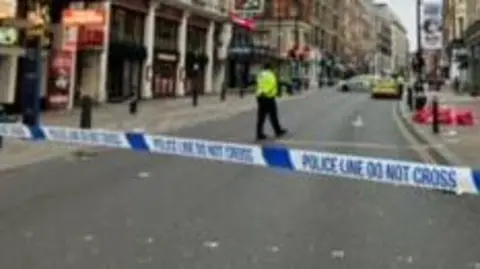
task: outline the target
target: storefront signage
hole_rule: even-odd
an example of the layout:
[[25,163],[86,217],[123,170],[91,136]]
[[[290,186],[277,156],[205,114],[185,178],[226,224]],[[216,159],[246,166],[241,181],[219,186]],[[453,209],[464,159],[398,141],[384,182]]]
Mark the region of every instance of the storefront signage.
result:
[[157,60],[168,61],[172,62],[177,61],[177,56],[173,54],[159,53],[156,56]]
[[0,19],[11,18],[15,17],[16,13],[17,5],[17,0],[0,0]]
[[421,25],[422,29],[421,34],[422,38],[421,43],[426,50],[437,50],[442,49],[443,34],[442,15],[442,10],[441,3],[433,2],[430,1],[422,3],[422,18]]
[[106,24],[106,18],[104,10],[94,9],[68,9],[63,12],[62,19],[62,24],[68,27],[74,26],[89,25],[102,26]]
[[14,29],[16,28],[8,27],[0,27],[0,45],[6,46],[10,46],[18,44],[17,43],[19,38],[18,34],[18,30]]
[[83,27],[79,27],[78,44],[80,48],[98,47],[102,47],[104,46],[105,38],[105,32],[103,27],[95,27],[81,26]]
[[48,96],[48,101],[50,109],[65,109],[68,107],[72,77],[74,56],[72,51],[60,51],[54,51],[53,54],[50,72],[50,82]]

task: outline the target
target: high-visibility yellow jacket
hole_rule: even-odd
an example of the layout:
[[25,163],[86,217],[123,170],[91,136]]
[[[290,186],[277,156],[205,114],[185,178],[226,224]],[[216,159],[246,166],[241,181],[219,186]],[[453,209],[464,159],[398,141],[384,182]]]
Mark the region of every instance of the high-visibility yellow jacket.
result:
[[264,97],[273,98],[277,96],[278,92],[278,88],[276,75],[272,71],[268,70],[263,70],[257,75],[256,82],[256,95],[260,97],[260,96]]
[[401,85],[405,84],[405,80],[404,80],[403,76],[398,76],[396,81],[397,85]]

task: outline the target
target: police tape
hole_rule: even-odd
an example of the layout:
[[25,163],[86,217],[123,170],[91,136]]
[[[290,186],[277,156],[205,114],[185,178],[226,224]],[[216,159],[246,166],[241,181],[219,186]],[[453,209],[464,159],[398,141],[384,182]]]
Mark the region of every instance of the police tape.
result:
[[97,129],[89,130],[56,126],[47,126],[29,127],[19,124],[0,124],[0,136],[17,138],[35,141],[48,141],[82,145],[87,146],[98,146],[159,154],[172,155],[273,168],[277,168],[306,173],[399,185],[428,189],[449,191],[459,194],[467,193],[472,194],[478,194],[480,189],[480,172],[467,167],[456,167],[428,164],[406,161],[339,154],[287,148],[279,145],[262,146],[197,139],[190,139],[161,135],[154,135],[138,132],[125,132]]

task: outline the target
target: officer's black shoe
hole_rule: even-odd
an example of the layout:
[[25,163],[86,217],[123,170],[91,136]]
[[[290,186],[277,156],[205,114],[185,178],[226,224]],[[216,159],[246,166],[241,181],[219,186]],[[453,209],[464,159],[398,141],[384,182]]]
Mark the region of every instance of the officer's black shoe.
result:
[[279,138],[285,136],[288,132],[288,130],[284,129],[283,129],[275,135],[277,136],[275,137]]
[[265,140],[269,138],[265,135],[263,134],[260,135],[257,135],[256,140],[259,141]]

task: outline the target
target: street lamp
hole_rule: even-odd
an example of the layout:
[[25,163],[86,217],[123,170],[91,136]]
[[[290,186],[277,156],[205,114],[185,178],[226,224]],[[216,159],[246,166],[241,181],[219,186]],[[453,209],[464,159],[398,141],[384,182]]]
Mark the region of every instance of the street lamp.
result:
[[422,58],[423,50],[421,40],[422,37],[421,32],[421,0],[416,0],[416,4],[417,30],[416,28],[417,34],[417,55],[416,55],[418,66],[417,72],[418,76],[417,78],[417,82],[420,82],[421,78],[422,70]]
[[[301,6],[300,4],[300,0],[294,0],[293,2],[292,9],[292,13],[294,17],[294,40],[295,44],[294,48],[299,48],[300,44],[299,31],[299,27],[298,25],[301,13],[300,10]],[[299,91],[300,89],[300,65],[299,60],[296,55],[294,50],[293,56],[294,58],[293,62],[294,64],[294,73],[293,80],[297,83],[295,83],[298,88]]]

